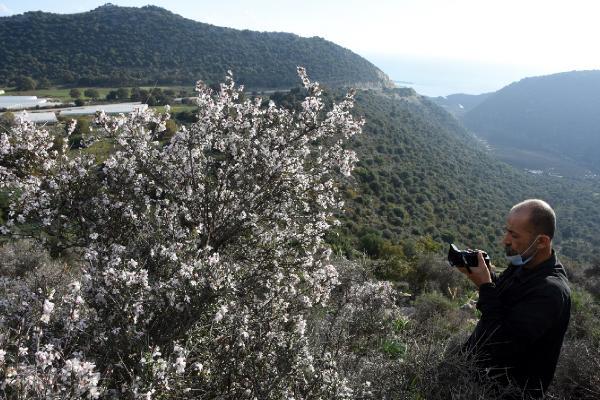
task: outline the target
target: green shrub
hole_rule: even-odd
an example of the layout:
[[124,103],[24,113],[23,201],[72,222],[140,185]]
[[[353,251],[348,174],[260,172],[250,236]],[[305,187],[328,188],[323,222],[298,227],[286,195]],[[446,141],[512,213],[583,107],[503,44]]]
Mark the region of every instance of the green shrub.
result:
[[600,307],[591,294],[581,287],[573,286],[571,293],[571,300],[572,304],[570,325],[567,334],[570,338],[577,339],[583,339],[590,340],[591,343],[600,344]]
[[378,279],[387,280],[398,282],[402,281],[406,282],[411,274],[413,266],[405,259],[401,257],[392,257],[376,262],[374,268],[374,274]]
[[457,308],[452,302],[452,301],[437,291],[421,293],[415,300],[415,318],[419,321],[425,321],[437,316],[449,314],[452,310]]
[[403,357],[406,353],[407,348],[406,344],[400,341],[391,339],[386,339],[382,344],[382,352],[390,358],[393,359],[398,359]]
[[384,246],[384,239],[376,233],[367,233],[360,238],[359,243],[359,250],[363,251],[368,255],[372,257],[380,257],[381,253]]

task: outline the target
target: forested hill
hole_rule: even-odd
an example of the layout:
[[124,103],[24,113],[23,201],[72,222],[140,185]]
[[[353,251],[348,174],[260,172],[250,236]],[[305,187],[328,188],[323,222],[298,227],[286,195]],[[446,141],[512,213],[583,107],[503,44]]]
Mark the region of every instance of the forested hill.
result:
[[306,67],[312,78],[330,86],[382,87],[393,85],[388,77],[370,62],[351,51],[319,37],[305,38],[292,34],[229,29],[190,20],[155,6],[146,6],[141,8],[121,7],[108,4],[88,12],[62,15],[40,12],[29,12],[0,19],[0,85],[8,86],[14,79],[24,75],[36,79],[47,78],[53,83],[75,83],[89,85],[126,85],[150,83],[177,83],[192,84],[199,79],[212,83],[222,81],[228,69],[234,71],[237,82],[244,84],[249,88],[288,88],[297,85],[296,67],[300,65]]
[[[535,169],[549,169],[568,164],[573,167],[592,170],[596,174],[600,173],[600,71],[577,71],[524,79],[508,86],[493,94],[464,115],[463,120],[466,126],[478,135],[484,138],[502,154],[507,155],[506,160],[520,166]],[[560,174],[569,174],[568,170],[563,167]],[[527,166],[524,161],[538,162]]]
[[[353,144],[360,161],[354,173],[354,179],[345,186],[346,204],[340,236],[329,238],[339,250],[359,248],[376,257],[383,257],[400,249],[409,256],[425,237],[425,245],[434,244],[445,250],[447,243],[454,242],[466,247],[487,249],[502,265],[502,238],[505,215],[513,204],[527,198],[543,198],[556,208],[558,216],[558,232],[556,244],[561,254],[582,260],[590,260],[600,241],[596,233],[600,228],[600,194],[597,189],[582,182],[573,182],[558,178],[530,175],[497,160],[488,152],[448,113],[425,97],[417,95],[412,89],[391,89],[383,91],[358,91],[356,112],[366,118],[364,132]],[[287,95],[272,96],[277,103],[293,104],[294,91]]]

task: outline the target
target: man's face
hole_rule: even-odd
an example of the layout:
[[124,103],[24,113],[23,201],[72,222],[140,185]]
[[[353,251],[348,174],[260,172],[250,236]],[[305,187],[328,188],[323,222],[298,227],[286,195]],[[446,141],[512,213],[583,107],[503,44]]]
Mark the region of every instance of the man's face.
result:
[[[527,256],[524,253],[531,245],[536,238],[536,234],[534,233],[529,221],[529,217],[527,211],[516,211],[509,214],[507,218],[503,243],[505,247],[506,255],[510,256],[520,254]],[[533,251],[535,246],[533,246],[528,253]]]

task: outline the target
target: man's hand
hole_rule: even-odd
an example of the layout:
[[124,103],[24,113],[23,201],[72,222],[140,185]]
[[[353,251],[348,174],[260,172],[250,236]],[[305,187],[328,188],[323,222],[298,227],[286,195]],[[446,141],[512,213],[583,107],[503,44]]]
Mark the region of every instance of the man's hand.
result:
[[490,271],[487,266],[484,259],[483,255],[481,251],[478,252],[478,267],[470,268],[470,272],[464,267],[457,268],[465,275],[479,288],[482,284],[492,282]]

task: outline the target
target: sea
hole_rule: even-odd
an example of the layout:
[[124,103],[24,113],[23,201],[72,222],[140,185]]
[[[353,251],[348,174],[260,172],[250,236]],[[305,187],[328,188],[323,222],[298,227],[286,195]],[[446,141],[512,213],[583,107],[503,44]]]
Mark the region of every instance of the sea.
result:
[[497,65],[464,61],[439,59],[413,58],[405,56],[396,56],[371,54],[364,56],[384,72],[400,87],[413,87],[419,94],[432,97],[443,96],[460,93],[475,95],[485,93],[494,92],[512,83],[529,76],[543,75],[542,71],[537,71],[527,68],[509,65]]

